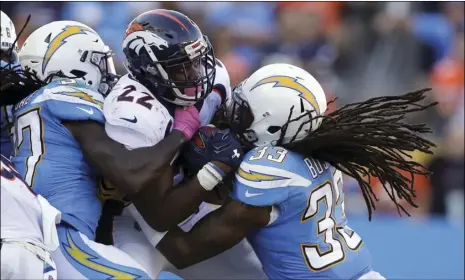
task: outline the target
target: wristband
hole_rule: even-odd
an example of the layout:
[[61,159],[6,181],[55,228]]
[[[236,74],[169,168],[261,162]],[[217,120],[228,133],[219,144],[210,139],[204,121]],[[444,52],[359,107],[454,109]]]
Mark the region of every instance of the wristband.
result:
[[197,180],[198,178],[200,184],[205,190],[210,191],[219,183],[220,183],[225,175],[225,173],[217,166],[214,163],[210,162],[206,164],[205,164],[202,168],[197,174]]

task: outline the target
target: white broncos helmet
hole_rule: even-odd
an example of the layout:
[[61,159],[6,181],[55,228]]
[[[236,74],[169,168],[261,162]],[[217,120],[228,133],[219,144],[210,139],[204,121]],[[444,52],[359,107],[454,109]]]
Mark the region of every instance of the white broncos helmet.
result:
[[[325,94],[319,82],[310,74],[301,68],[288,64],[270,64],[259,69],[233,90],[231,102],[227,106],[227,116],[231,117],[232,128],[242,139],[247,144],[251,147],[272,144],[277,144],[282,132],[285,133],[280,144],[287,144],[297,134],[295,140],[300,140],[318,127],[321,123],[322,118],[314,118],[324,114],[327,108],[327,104]],[[298,119],[289,123],[286,130],[282,131],[283,127],[290,119]],[[298,128],[303,124],[302,129]]]
[[5,59],[11,49],[11,53],[13,62],[16,62],[18,58],[18,52],[19,50],[16,42],[17,36],[16,32],[15,27],[11,19],[2,11],[0,11],[0,27],[1,57],[3,59]]
[[34,31],[25,41],[19,53],[20,64],[23,69],[28,69],[36,74],[42,81],[47,81],[61,75],[72,78],[78,78],[83,80],[87,85],[105,95],[109,92],[115,73],[112,57],[112,53],[109,47],[105,45],[101,38],[93,29],[86,25],[75,21],[56,21],[45,25]]

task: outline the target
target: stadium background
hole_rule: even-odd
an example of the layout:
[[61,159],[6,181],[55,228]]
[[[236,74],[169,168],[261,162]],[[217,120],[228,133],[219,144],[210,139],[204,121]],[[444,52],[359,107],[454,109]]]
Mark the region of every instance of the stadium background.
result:
[[[464,2],[285,2],[111,2],[2,2],[1,9],[11,17],[19,33],[28,15],[32,14],[31,21],[19,39],[20,45],[31,32],[40,26],[54,20],[76,20],[87,24],[97,30],[104,40],[115,52],[118,73],[123,75],[121,43],[126,26],[137,15],[153,8],[165,8],[178,10],[190,16],[211,39],[217,56],[227,65],[233,86],[261,66],[273,62],[286,62],[298,65],[310,71],[323,85],[328,95],[339,98],[334,106],[380,95],[398,94],[422,87],[433,87],[430,99],[439,101],[440,105],[427,112],[413,116],[415,120],[427,123],[435,129],[430,138],[437,144],[436,155],[413,154],[414,159],[422,162],[435,173],[429,178],[415,178],[415,187],[418,193],[418,209],[411,209],[412,218],[400,218],[381,192],[374,221],[368,222],[363,200],[354,181],[349,178],[345,179],[346,210],[352,227],[363,236],[374,257],[374,267],[390,279],[464,279],[464,74]],[[375,181],[373,187],[379,189]]]

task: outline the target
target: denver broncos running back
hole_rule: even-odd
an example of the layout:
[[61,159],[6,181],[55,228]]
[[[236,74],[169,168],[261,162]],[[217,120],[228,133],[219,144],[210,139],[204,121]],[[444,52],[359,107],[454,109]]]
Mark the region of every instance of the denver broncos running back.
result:
[[[405,199],[412,204],[412,190],[410,178],[401,175],[398,170],[406,170],[415,174],[424,174],[417,163],[406,161],[402,158],[400,150],[409,151],[417,149],[430,153],[433,144],[418,135],[430,131],[424,125],[412,126],[402,123],[405,112],[422,111],[429,107],[417,105],[425,96],[423,90],[389,98],[375,98],[359,103],[349,104],[325,116],[326,100],[323,90],[319,84],[310,74],[295,66],[284,64],[272,64],[259,69],[234,90],[232,96],[233,104],[227,110],[232,129],[241,137],[243,145],[249,150],[235,175],[230,200],[217,210],[206,216],[187,233],[175,228],[170,230],[157,247],[176,267],[183,268],[209,258],[231,247],[247,235],[265,270],[270,279],[385,279],[380,274],[372,270],[370,256],[361,238],[348,225],[344,212],[341,170],[357,179],[361,187],[371,214],[369,184],[369,176],[381,177],[392,188],[403,193]],[[368,179],[358,175],[365,170]],[[379,119],[380,113],[387,118]]]
[[[194,105],[200,109],[199,118],[201,126],[208,124],[216,111],[231,94],[229,76],[225,67],[214,55],[210,44],[195,24],[183,14],[168,10],[152,10],[140,15],[130,23],[122,45],[127,58],[126,65],[130,73],[122,77],[105,100],[104,109],[106,120],[106,132],[114,140],[124,144],[129,150],[154,145],[161,141],[172,129],[175,110],[181,106]],[[147,224],[133,205],[129,205],[121,214],[114,217],[112,235],[114,244],[142,264],[152,275],[156,275],[160,269],[167,265],[165,259],[156,252],[154,248],[165,233],[155,230]],[[238,245],[233,255],[229,252],[225,257],[214,260],[178,273],[187,278],[215,279],[229,275],[229,277],[262,278],[259,262],[246,240],[243,244]],[[203,202],[198,212],[181,223],[187,231],[198,220],[217,207]],[[184,175],[181,168],[173,161],[175,168],[174,179],[168,181],[170,185],[177,185],[183,181]],[[158,209],[159,215],[167,216],[166,213],[175,213],[160,202]],[[134,227],[134,217],[145,236]],[[228,258],[238,259],[232,267]],[[168,206],[176,208],[180,201]],[[203,100],[208,90],[212,92]],[[146,69],[151,69],[148,74]]]

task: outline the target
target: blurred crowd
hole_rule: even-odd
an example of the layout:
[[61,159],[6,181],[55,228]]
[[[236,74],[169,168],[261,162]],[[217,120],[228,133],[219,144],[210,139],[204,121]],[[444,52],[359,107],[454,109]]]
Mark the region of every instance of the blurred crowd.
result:
[[[31,20],[20,37],[19,44],[34,30],[43,24],[56,20],[78,20],[97,30],[107,44],[111,46],[116,55],[115,61],[120,75],[126,72],[122,66],[123,54],[121,49],[122,37],[128,24],[135,16],[150,9],[163,8],[181,11],[193,19],[211,40],[216,54],[227,67],[233,86],[262,65],[277,62],[290,63],[304,68],[314,75],[324,87],[329,98],[338,97],[332,108],[363,99],[382,95],[399,94],[426,87],[431,87],[430,101],[438,101],[439,105],[424,113],[414,116],[415,121],[429,124],[435,131],[429,137],[437,146],[434,156],[417,153],[411,155],[414,160],[421,162],[435,173],[428,177],[414,177],[418,208],[409,209],[413,217],[441,216],[463,222],[464,199],[464,2],[459,2],[2,2],[2,8],[15,22],[17,33],[21,30],[28,15],[32,15]],[[354,179],[345,178],[346,210],[353,213],[367,213]],[[379,193],[378,215],[397,215],[397,210],[392,208],[386,198],[379,183],[373,181],[373,186]]]

